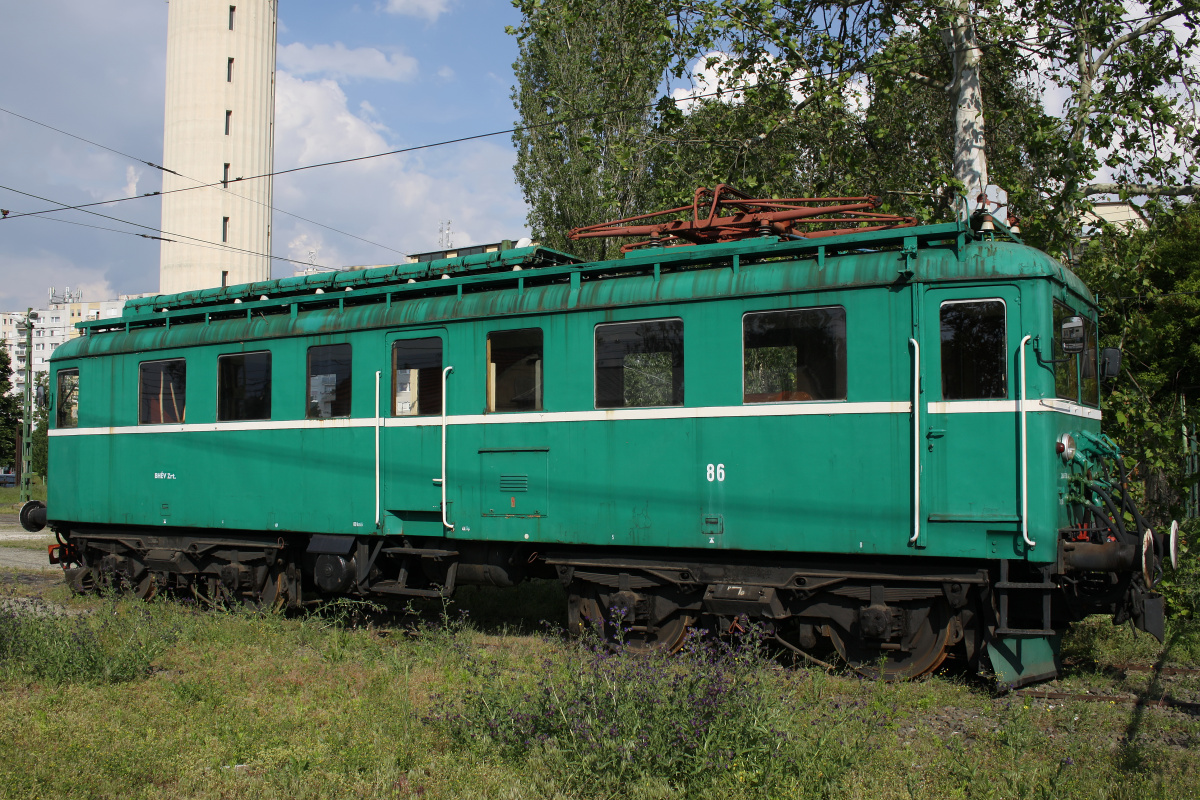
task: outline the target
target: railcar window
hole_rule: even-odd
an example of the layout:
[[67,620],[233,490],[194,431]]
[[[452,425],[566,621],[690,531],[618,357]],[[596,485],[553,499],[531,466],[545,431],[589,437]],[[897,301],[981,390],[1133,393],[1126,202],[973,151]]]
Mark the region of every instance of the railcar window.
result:
[[947,301],[940,306],[942,395],[945,400],[995,399],[1007,397],[1007,356],[1005,306],[1001,299]]
[[442,369],[442,340],[436,337],[395,341],[393,348],[393,416],[412,416],[440,414],[442,405],[441,373]]
[[743,318],[744,403],[821,400],[843,400],[847,397],[846,315],[843,307],[826,307],[745,314]]
[[307,365],[308,399],[306,417],[312,419],[350,416],[351,407],[351,345],[347,344],[312,346],[308,350]]
[[139,424],[175,424],[185,422],[186,412],[185,404],[186,394],[186,363],[183,358],[140,363],[139,373]]
[[1084,352],[1080,354],[1081,392],[1082,403],[1094,407],[1099,407],[1099,383],[1097,377],[1097,351],[1095,322],[1084,316],[1085,330],[1085,347]]
[[271,353],[266,351],[252,353],[223,355],[218,357],[218,421],[257,420],[271,419]]
[[57,372],[56,428],[73,428],[78,426],[78,398],[79,376],[78,369],[62,369]]
[[543,336],[541,328],[490,332],[487,339],[487,406],[489,411],[520,411],[543,410]]
[[[1078,374],[1080,358],[1063,353],[1062,342],[1061,325],[1066,318],[1077,315],[1074,311],[1062,302],[1054,301],[1053,316],[1052,357],[1056,362],[1054,366],[1056,397],[1078,403],[1079,378]],[[1094,347],[1094,343],[1085,346],[1085,353],[1080,357],[1087,358],[1087,347]],[[1091,357],[1095,359],[1094,352]]]
[[683,321],[677,319],[598,325],[595,330],[595,404],[598,408],[677,406],[684,404],[683,343]]

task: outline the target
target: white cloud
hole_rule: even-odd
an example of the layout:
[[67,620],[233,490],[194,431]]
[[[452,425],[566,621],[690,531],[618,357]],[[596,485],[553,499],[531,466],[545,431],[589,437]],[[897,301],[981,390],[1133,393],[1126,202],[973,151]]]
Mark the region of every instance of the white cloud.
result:
[[419,17],[434,23],[440,15],[448,10],[450,4],[449,0],[388,0],[386,7],[388,13]]
[[[459,144],[416,153],[400,154],[281,176],[275,180],[274,205],[387,247],[377,247],[277,212],[275,219],[276,252],[298,261],[326,267],[404,262],[403,254],[437,249],[438,223],[454,219],[454,242],[460,246],[518,238],[525,233],[525,209],[512,175],[514,155],[504,139]],[[276,139],[276,169],[390,151],[414,142],[396,143],[397,134],[375,120],[366,108],[349,106],[343,89],[334,80],[305,80],[281,71],[277,77]],[[276,275],[290,274],[298,265],[276,263]]]
[[310,47],[300,43],[294,43],[278,48],[277,59],[279,67],[296,75],[309,76],[319,75],[338,79],[359,78],[405,82],[415,78],[419,66],[416,59],[401,52],[394,52],[390,56],[378,49],[369,47],[349,49],[339,41],[331,45],[320,44]]
[[141,171],[131,165],[127,165],[126,170],[126,184],[123,190],[123,196],[129,197],[137,194],[138,182],[141,176]]
[[[90,263],[80,265],[61,253],[39,248],[33,252],[16,255],[6,255],[0,262],[0,308],[9,309],[44,306],[47,300],[46,289],[52,288],[62,291],[69,287],[73,290],[81,290],[85,300],[115,299],[118,293],[110,283],[107,276]],[[45,227],[47,232],[64,227],[48,221]],[[38,276],[35,285],[26,278],[31,275]]]
[[[747,73],[735,80],[732,76],[733,67],[729,55],[720,51],[713,51],[699,57],[692,66],[689,88],[677,87],[670,94],[684,114],[689,114],[702,102],[719,101],[739,105],[744,101],[743,87],[756,85],[760,81],[757,73]],[[792,86],[791,93],[794,103],[805,99],[798,80]],[[770,58],[765,66],[769,68],[777,64]],[[790,76],[795,79],[803,77],[803,73],[797,72]]]
[[445,80],[449,80],[454,78],[456,73],[451,67],[444,65],[437,70],[437,76]]

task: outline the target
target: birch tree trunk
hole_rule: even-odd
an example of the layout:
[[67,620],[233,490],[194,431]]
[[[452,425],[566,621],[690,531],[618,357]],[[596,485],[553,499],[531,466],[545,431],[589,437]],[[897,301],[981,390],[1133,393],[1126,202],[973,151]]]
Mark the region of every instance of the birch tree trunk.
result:
[[955,95],[953,177],[963,184],[968,201],[967,214],[973,213],[980,206],[980,197],[988,183],[985,130],[980,73],[982,54],[977,42],[975,26],[970,15],[970,6],[968,0],[956,0],[953,5],[952,26],[944,35],[953,62],[954,79],[950,89]]

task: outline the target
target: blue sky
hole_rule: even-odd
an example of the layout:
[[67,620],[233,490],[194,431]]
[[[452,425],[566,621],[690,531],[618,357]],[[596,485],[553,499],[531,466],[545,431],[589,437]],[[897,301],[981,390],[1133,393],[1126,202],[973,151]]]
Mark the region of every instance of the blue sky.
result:
[[[276,169],[418,145],[513,127],[516,116],[510,99],[517,44],[504,30],[520,17],[504,0],[382,0],[358,4],[281,0],[276,109]],[[392,263],[403,253],[435,249],[440,221],[452,219],[456,246],[526,235],[525,206],[512,177],[513,149],[509,135],[342,166],[313,170],[276,180],[275,206],[392,248],[381,249],[279,213],[275,215],[273,254],[329,266]],[[0,107],[145,160],[161,164],[167,3],[162,0],[5,0],[0,35]],[[0,222],[0,310],[44,304],[48,288],[82,287],[88,300],[157,290],[158,244],[146,239],[29,217]],[[159,173],[146,165],[0,112],[0,186],[0,208],[21,212],[54,207],[13,189],[72,205],[160,189]],[[50,215],[75,222],[142,233],[159,225],[159,200],[152,198],[93,208],[123,222],[72,212]],[[276,261],[274,275],[291,275],[294,265]]]

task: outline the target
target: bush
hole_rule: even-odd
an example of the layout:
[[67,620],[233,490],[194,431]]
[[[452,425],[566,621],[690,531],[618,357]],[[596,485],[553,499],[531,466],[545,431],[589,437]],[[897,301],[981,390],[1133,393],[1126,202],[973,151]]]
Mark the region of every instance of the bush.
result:
[[805,796],[824,796],[852,762],[850,739],[859,738],[845,723],[827,719],[798,736],[790,735],[798,707],[783,700],[768,660],[752,645],[732,646],[694,634],[681,654],[633,655],[595,640],[585,640],[559,657],[541,660],[541,675],[517,674],[494,661],[469,664],[470,684],[461,694],[436,697],[433,704],[444,708],[426,719],[441,727],[456,745],[488,756],[525,764],[528,772],[579,790],[608,795],[668,793],[672,796],[704,796],[724,786],[769,796],[793,794],[803,786]]
[[174,634],[155,621],[151,607],[124,609],[115,603],[109,608],[95,614],[76,614],[36,601],[7,600],[0,607],[0,678],[7,680],[32,680],[53,683],[116,683],[138,679],[150,673],[152,662],[173,642]]

